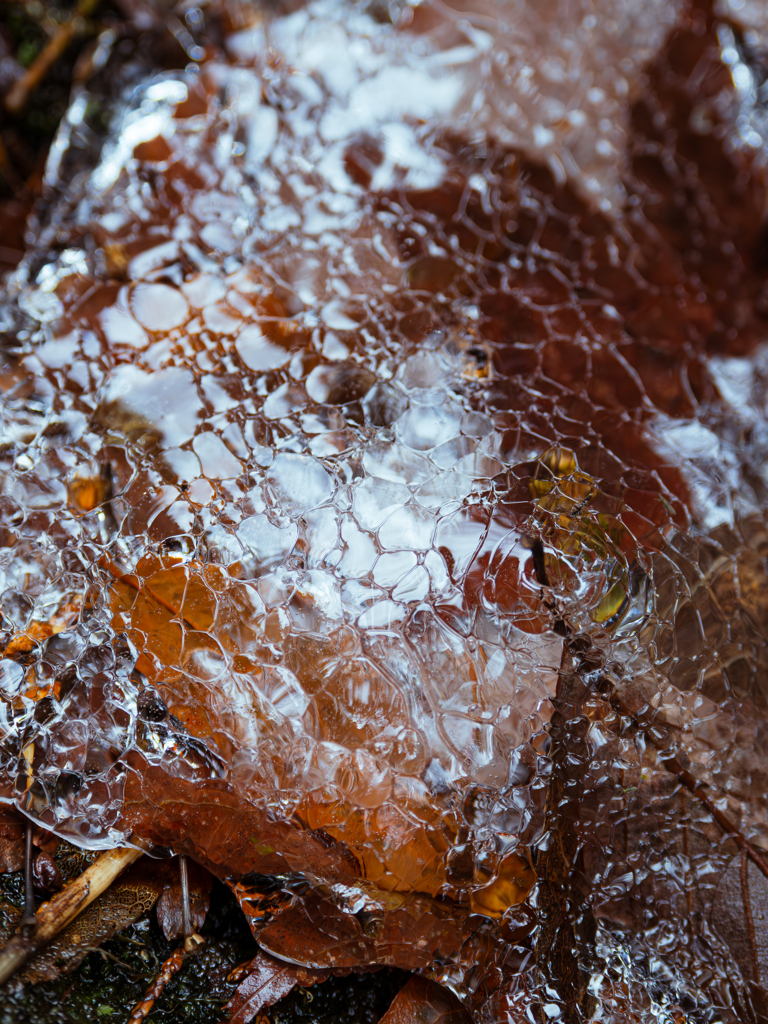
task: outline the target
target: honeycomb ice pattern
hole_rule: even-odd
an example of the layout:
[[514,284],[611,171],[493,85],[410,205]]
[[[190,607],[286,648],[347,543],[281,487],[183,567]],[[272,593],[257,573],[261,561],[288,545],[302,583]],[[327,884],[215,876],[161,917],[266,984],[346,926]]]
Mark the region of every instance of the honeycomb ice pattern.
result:
[[[479,1021],[763,1021],[768,1013],[768,830],[766,430],[766,260],[762,37],[733,0],[727,9],[647,4],[482,5],[312,4],[269,16],[221,9],[225,43],[194,67],[153,77],[124,101],[95,169],[62,186],[7,294],[2,410],[2,798],[82,846],[140,842],[157,854],[184,851],[231,883],[248,912],[266,875],[279,878],[293,903],[272,925],[255,916],[263,949],[314,967],[395,963],[448,984]],[[84,116],[69,112],[49,180]],[[536,60],[525,66],[513,39],[523,39]],[[550,28],[559,13],[577,41]]]

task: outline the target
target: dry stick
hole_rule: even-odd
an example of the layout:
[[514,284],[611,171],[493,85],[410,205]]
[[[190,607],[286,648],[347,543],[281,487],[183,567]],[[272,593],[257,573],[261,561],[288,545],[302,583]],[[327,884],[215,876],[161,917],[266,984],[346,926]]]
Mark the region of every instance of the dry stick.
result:
[[191,915],[189,901],[189,889],[187,860],[184,854],[179,856],[180,882],[182,905],[182,929],[185,940],[192,935]]
[[[574,717],[588,691],[583,685],[579,687],[570,645],[566,640],[558,676],[550,733],[552,744],[549,755],[552,760],[552,773],[548,783],[545,816],[545,829],[548,836],[547,846],[536,853],[535,865],[539,880],[538,918],[539,924],[536,953],[544,989],[557,995],[561,1003],[562,1020],[567,1024],[591,1018],[594,1007],[588,989],[589,977],[572,953],[579,934],[591,931],[592,920],[588,908],[582,907],[584,914],[578,915],[579,905],[584,903],[571,883],[571,874],[578,858],[579,842],[575,829],[561,810],[566,793],[564,776],[570,747],[568,724]],[[540,1021],[547,1020],[545,1006],[539,1006]]]
[[[27,818],[26,825],[24,873],[24,911],[20,924],[22,932],[26,935],[31,935],[36,925],[36,917],[33,886],[32,869],[32,849],[33,829],[32,822]],[[24,747],[22,755],[25,763],[26,785],[26,807],[29,807],[33,777],[33,765],[35,745],[32,741]]]
[[143,999],[136,1005],[128,1019],[127,1024],[138,1024],[146,1018],[151,1011],[157,998],[161,995],[168,982],[180,969],[185,958],[185,952],[184,947],[178,947],[163,964],[155,980],[146,991]]
[[95,899],[105,891],[123,870],[142,856],[142,851],[134,848],[117,848],[105,852],[82,874],[66,886],[52,899],[38,908],[36,916],[37,925],[31,935],[17,933],[0,952],[0,985],[4,983],[40,948],[49,942],[68,924]]
[[75,34],[74,18],[59,27],[55,34],[45,46],[21,78],[16,81],[7,94],[5,100],[5,106],[7,111],[12,114],[19,114],[26,106],[29,96],[45,77],[51,67],[65,51]]
[[183,854],[179,856],[180,882],[182,905],[182,927],[184,935],[184,944],[175,950],[162,966],[156,978],[146,991],[144,997],[135,1007],[126,1024],[138,1024],[146,1018],[171,978],[180,970],[187,955],[198,951],[205,943],[204,938],[193,931],[191,921],[187,857]]
[[197,951],[204,945],[205,941],[199,934],[194,934],[186,938],[183,946],[178,947],[162,965],[158,974],[153,983],[148,987],[143,998],[134,1008],[126,1024],[138,1024],[146,1018],[153,1008],[155,1002],[160,996],[168,983],[181,968],[188,955]]
[[21,78],[17,80],[6,95],[4,104],[7,111],[14,115],[23,112],[31,94],[44,79],[53,65],[65,51],[75,36],[83,34],[84,28],[82,18],[90,14],[97,7],[98,0],[80,0],[75,15],[63,24],[58,26],[54,34]]
[[[550,728],[552,771],[548,784],[544,826],[550,837],[546,847],[536,853],[535,865],[539,880],[539,922],[536,955],[543,982],[542,988],[557,994],[564,1004],[562,1018],[565,1024],[572,1024],[593,1015],[593,999],[588,990],[588,976],[572,954],[577,937],[572,912],[578,899],[571,884],[571,873],[578,855],[579,842],[574,830],[561,813],[565,792],[564,771],[569,751],[568,723],[586,696],[586,688],[574,686],[583,658],[574,647],[571,630],[554,601],[545,601],[544,592],[549,586],[543,543],[537,538],[530,541],[535,576],[541,587],[541,600],[554,617],[554,629],[564,640],[555,696],[552,700],[553,712]],[[547,1020],[545,1006],[540,1005],[540,1020]],[[583,917],[593,923],[589,909]]]

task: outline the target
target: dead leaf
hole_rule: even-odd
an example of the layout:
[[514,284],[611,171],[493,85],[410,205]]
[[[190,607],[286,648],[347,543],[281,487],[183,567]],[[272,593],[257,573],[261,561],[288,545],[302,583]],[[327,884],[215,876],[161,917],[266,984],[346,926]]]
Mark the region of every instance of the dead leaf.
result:
[[[82,602],[79,596],[69,596],[63,600],[53,615],[45,621],[34,619],[10,638],[3,651],[2,656],[6,658],[17,658],[31,652],[44,641],[68,628],[76,622],[82,609]],[[36,700],[34,693],[30,693],[29,696]]]
[[471,1017],[454,996],[445,988],[425,978],[413,976],[395,997],[379,1024],[413,1024],[417,1021],[421,1024],[469,1024]]
[[177,865],[171,860],[155,860],[143,857],[68,925],[51,943],[36,954],[29,962],[22,975],[23,980],[33,984],[54,979],[62,974],[68,974],[76,968],[87,954],[149,911],[173,877],[173,872]]
[[244,804],[230,783],[222,779],[186,779],[173,776],[164,766],[149,762],[137,755],[130,755],[131,768],[124,789],[124,825],[156,845],[171,847],[178,853],[185,853],[220,878],[239,877],[252,872],[264,875],[278,875],[295,872],[352,882],[359,876],[359,867],[343,844],[278,818],[266,810]]
[[[167,940],[171,940],[181,935],[183,930],[182,909],[182,894],[177,860],[172,863],[176,870],[176,875],[163,889],[156,905],[157,920]],[[203,926],[210,904],[210,895],[213,879],[210,873],[190,860],[188,864],[189,890],[189,902],[192,928],[198,932]]]
[[298,986],[305,988],[326,980],[331,975],[330,971],[312,970],[277,960],[265,953],[259,952],[253,960],[230,975],[230,980],[239,982],[237,990],[222,1010],[223,1018],[228,1024],[249,1024],[260,1010],[273,1005]]
[[0,873],[17,871],[23,867],[26,826],[26,819],[11,807],[0,807]]

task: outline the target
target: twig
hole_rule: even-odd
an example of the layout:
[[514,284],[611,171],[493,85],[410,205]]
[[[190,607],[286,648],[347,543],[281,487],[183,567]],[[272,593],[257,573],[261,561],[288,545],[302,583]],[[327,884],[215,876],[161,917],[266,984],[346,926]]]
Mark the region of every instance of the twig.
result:
[[[544,600],[544,592],[550,588],[542,542],[537,537],[530,542],[536,578],[542,588],[542,601],[553,615],[555,631],[564,638],[550,728],[552,771],[548,784],[545,814],[545,833],[548,837],[547,846],[536,854],[535,865],[539,880],[539,928],[535,955],[544,981],[542,988],[562,1000],[562,1020],[568,1024],[592,1017],[594,999],[588,991],[588,976],[574,956],[575,934],[574,907],[579,901],[571,881],[571,874],[579,854],[579,841],[572,825],[562,813],[565,794],[565,767],[571,750],[568,723],[578,716],[589,689],[578,678],[584,659],[579,653],[570,627],[563,617],[555,600]],[[583,920],[589,931],[594,932],[594,919],[589,908],[584,906]],[[540,1011],[542,1021],[548,1019],[543,1006]]]
[[34,930],[36,923],[36,918],[33,887],[32,870],[32,854],[33,826],[31,821],[27,820],[25,840],[24,881],[24,910],[20,925],[22,932],[27,933]]
[[52,66],[65,51],[74,37],[75,33],[74,19],[61,25],[21,78],[17,79],[7,94],[5,100],[5,109],[12,114],[20,114],[26,106],[30,95],[44,79]]
[[768,865],[758,851],[746,838],[731,819],[716,806],[703,787],[690,772],[682,768],[674,757],[661,762],[664,768],[677,777],[681,784],[699,800],[725,832],[730,835],[764,875],[768,878]]
[[[31,820],[27,818],[26,825],[24,871],[24,910],[20,925],[21,932],[25,935],[33,934],[36,924],[36,916],[33,886],[32,867],[33,828]],[[32,741],[24,747],[22,755],[24,760],[26,780],[26,787],[25,806],[29,807],[33,777],[33,765],[35,749],[35,745]]]
[[31,94],[44,79],[53,65],[65,51],[73,39],[85,31],[82,19],[94,10],[99,0],[80,0],[75,15],[64,23],[58,26],[54,34],[21,78],[15,82],[5,97],[4,105],[8,112],[15,115],[21,113],[25,107]]
[[193,929],[191,923],[187,857],[183,854],[179,856],[180,880],[180,884],[182,904],[182,929],[185,940],[193,934]]
[[181,968],[186,957],[191,953],[198,951],[205,943],[203,937],[195,933],[186,938],[184,944],[176,949],[164,963],[154,981],[146,991],[144,997],[135,1007],[128,1019],[127,1024],[138,1024],[145,1019],[152,1010],[156,1001],[160,996],[168,983]]
[[[594,932],[594,919],[572,882],[572,872],[578,860],[580,843],[572,823],[562,811],[566,793],[565,783],[568,757],[572,752],[568,726],[578,715],[588,690],[579,679],[571,643],[566,639],[559,671],[550,729],[552,770],[548,785],[545,815],[546,846],[535,854],[535,866],[539,881],[538,917],[540,925],[536,945],[536,956],[543,982],[542,989],[548,992],[551,1000],[560,1002],[561,1019],[568,1024],[591,1018],[594,1007],[588,988],[589,976],[574,955],[577,926],[588,933]],[[548,1019],[544,1007],[539,1007],[542,1023]]]
[[[677,778],[684,787],[697,798],[726,833],[731,836],[764,875],[768,879],[768,863],[729,817],[715,805],[702,784],[673,757],[661,761],[662,766]],[[595,670],[595,661],[590,662],[588,655],[592,644],[588,641],[586,649],[575,644],[576,636],[562,616],[556,602],[544,601],[545,606],[553,613],[555,631],[564,637],[564,648],[569,651],[578,672]],[[640,721],[625,708],[612,683],[601,675],[594,686],[594,692],[607,701],[623,716],[629,718],[648,742],[655,746],[653,739]],[[536,577],[543,589],[550,586],[545,568],[543,547],[539,538],[531,541],[532,552]],[[558,678],[558,697],[560,683]]]
[[132,848],[117,848],[104,853],[82,874],[65,887],[52,899],[38,908],[36,916],[36,926],[31,934],[17,933],[0,952],[0,985],[4,983],[40,948],[46,944],[107,888],[122,871],[142,856],[142,851]]

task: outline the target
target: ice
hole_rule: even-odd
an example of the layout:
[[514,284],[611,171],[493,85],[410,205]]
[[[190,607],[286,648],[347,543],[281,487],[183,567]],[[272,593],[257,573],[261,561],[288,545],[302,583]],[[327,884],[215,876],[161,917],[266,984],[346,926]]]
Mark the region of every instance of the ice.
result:
[[165,331],[182,324],[188,318],[189,308],[183,296],[178,290],[162,284],[139,284],[133,290],[130,301],[131,309],[139,323],[150,331]]
[[[223,48],[195,68],[156,75],[116,103],[114,128],[91,175],[60,183],[24,264],[7,285],[7,368],[2,396],[0,796],[67,838],[96,847],[139,841],[186,851],[223,877],[300,878],[347,909],[374,903],[390,928],[397,906],[435,930],[385,947],[367,924],[350,967],[391,963],[444,980],[485,1024],[536,1019],[743,1021],[748,1000],[762,1001],[763,923],[754,950],[738,944],[763,904],[753,855],[768,849],[766,424],[765,157],[757,41],[732,21],[651,1],[365,4],[316,0],[224,34]],[[154,722],[141,711],[148,691],[168,705],[167,721]],[[34,742],[29,788],[18,789],[20,756]],[[758,23],[759,11],[731,0],[731,15]]]

